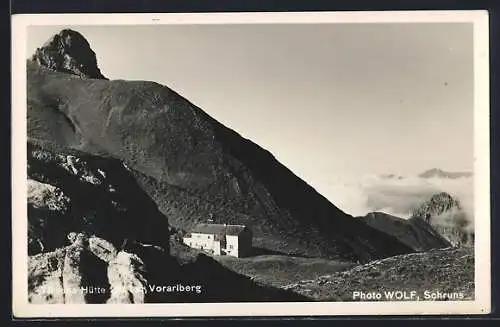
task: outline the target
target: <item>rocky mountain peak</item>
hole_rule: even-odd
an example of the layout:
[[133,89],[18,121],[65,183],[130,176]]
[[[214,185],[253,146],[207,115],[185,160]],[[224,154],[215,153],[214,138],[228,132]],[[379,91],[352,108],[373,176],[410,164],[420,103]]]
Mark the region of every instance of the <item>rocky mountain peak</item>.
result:
[[454,198],[449,194],[445,192],[440,192],[433,195],[428,201],[424,203],[418,208],[414,211],[413,216],[425,217],[427,215],[435,216],[436,215],[440,215],[446,212],[454,209],[461,210],[461,206],[459,200]]
[[42,47],[37,49],[31,59],[40,65],[46,67],[51,70],[61,72],[73,74],[84,78],[99,79],[107,79],[101,72],[97,64],[96,55],[83,35],[76,31],[69,29],[64,29],[46,42]]
[[427,201],[413,211],[413,217],[417,219],[419,218],[424,220],[428,223],[440,234],[444,237],[454,246],[464,245],[469,245],[474,243],[474,232],[471,226],[471,219],[463,209],[459,200],[453,197],[449,194],[445,192],[441,192],[435,194]]

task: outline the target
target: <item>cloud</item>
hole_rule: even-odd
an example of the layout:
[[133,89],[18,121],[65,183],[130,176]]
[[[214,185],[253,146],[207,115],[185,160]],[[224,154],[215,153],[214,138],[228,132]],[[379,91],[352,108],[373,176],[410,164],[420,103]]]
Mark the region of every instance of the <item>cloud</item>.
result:
[[473,177],[467,177],[455,179],[437,178],[424,179],[419,177],[395,178],[385,178],[377,176],[365,176],[357,180],[353,179],[348,181],[337,179],[328,183],[322,189],[317,189],[326,196],[331,202],[344,211],[354,216],[363,216],[370,212],[380,211],[407,219],[410,216],[412,209],[429,200],[431,196],[439,192],[446,192],[459,200],[473,227]]

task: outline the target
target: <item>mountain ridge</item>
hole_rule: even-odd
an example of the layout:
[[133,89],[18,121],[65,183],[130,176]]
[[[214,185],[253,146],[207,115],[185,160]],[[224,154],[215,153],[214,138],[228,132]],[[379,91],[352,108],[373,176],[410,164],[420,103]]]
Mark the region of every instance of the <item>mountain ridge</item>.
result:
[[428,251],[432,249],[451,247],[451,243],[437,232],[432,226],[420,218],[414,217],[407,219],[405,219],[381,212],[371,212],[364,216],[356,218],[377,229],[390,235],[395,237],[405,244],[409,246],[417,252]]
[[423,178],[443,178],[452,179],[465,178],[472,177],[474,173],[470,172],[451,172],[445,171],[441,169],[436,168],[432,168],[432,169],[427,170],[419,174],[418,177]]

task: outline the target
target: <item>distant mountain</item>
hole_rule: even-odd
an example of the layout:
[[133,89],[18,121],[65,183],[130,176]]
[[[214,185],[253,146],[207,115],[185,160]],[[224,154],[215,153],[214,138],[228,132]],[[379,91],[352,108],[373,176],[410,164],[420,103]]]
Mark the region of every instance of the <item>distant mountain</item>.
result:
[[[340,210],[274,158],[272,154],[221,124],[168,87],[146,81],[106,80],[95,63],[95,54],[83,36],[71,30],[64,30],[36,52],[32,59],[27,61],[28,136],[34,139],[47,140],[63,148],[72,148],[89,155],[111,157],[129,167],[134,180],[167,218],[171,226],[179,230],[189,231],[194,225],[211,217],[215,223],[235,223],[248,225],[254,233],[254,246],[287,254],[366,261],[413,251],[396,239],[365,224]],[[147,214],[139,211],[135,217],[141,223]]]
[[381,177],[379,178],[386,179],[394,179],[401,180],[405,178],[406,177],[394,174],[384,174],[379,176]]
[[427,222],[453,245],[469,245],[474,243],[474,232],[472,226],[470,226],[471,219],[463,209],[459,200],[454,198],[449,194],[445,192],[441,192],[433,195],[431,198],[412,211],[412,219],[421,219]]
[[449,247],[452,245],[448,241],[423,220],[416,218],[405,219],[380,212],[372,212],[363,217],[357,217],[370,226],[382,232],[395,237],[400,241],[416,251],[427,251],[431,249]]
[[418,177],[423,178],[443,178],[452,179],[463,178],[472,177],[474,173],[470,172],[447,172],[440,169],[433,168],[426,171],[418,175]]
[[425,201],[422,205],[413,210],[413,216],[425,217],[426,214],[430,214],[432,216],[437,216],[449,211],[456,210],[460,211],[462,210],[460,202],[458,199],[456,199],[449,194],[445,192],[441,192],[435,194],[431,196],[429,200]]

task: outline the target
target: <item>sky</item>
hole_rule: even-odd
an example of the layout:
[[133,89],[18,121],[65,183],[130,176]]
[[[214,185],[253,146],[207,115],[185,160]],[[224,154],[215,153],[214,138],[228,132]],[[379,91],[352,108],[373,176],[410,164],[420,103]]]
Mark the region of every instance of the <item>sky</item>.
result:
[[393,174],[412,176],[431,168],[439,168],[449,171],[473,171],[473,52],[472,23],[346,23],[340,24],[281,24],[122,26],[35,26],[29,27],[26,52],[27,57],[59,30],[69,27],[83,34],[95,52],[101,72],[110,79],[151,80],[170,87],[219,121],[273,153],[280,162],[324,193],[336,176],[358,176],[370,174]]

